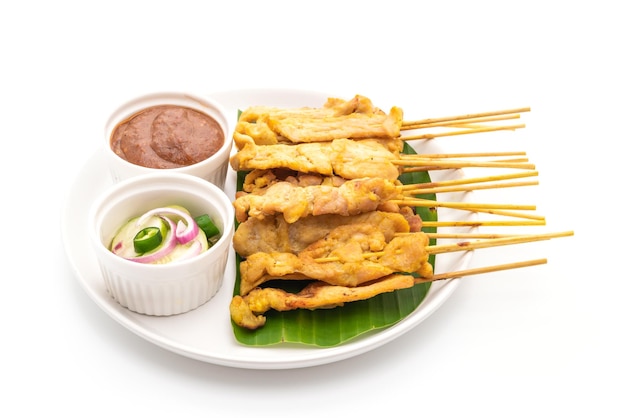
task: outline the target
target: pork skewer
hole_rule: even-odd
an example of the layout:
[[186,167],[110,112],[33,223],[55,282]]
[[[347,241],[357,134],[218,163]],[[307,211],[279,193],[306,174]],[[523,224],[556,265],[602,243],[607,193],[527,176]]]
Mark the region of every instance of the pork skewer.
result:
[[[519,172],[482,177],[456,179],[425,183],[407,184],[397,184],[404,195],[418,195],[500,188],[517,187],[539,185],[538,181],[515,182],[506,180],[518,179],[537,176],[538,172],[533,169]],[[316,174],[302,173],[287,169],[275,169],[273,170],[253,170],[245,176],[242,186],[242,191],[250,193],[258,193],[275,183],[281,181],[288,181],[298,186],[321,185],[339,186],[347,180],[338,176],[324,176]]]
[[466,241],[441,245],[428,245],[429,237],[423,232],[397,235],[387,241],[381,231],[372,225],[357,224],[337,227],[322,239],[314,243],[298,254],[286,253],[254,253],[240,264],[241,279],[240,284],[240,294],[245,295],[253,289],[270,280],[318,280],[333,285],[353,287],[396,273],[411,273],[430,280],[434,273],[429,260],[429,255],[461,251],[465,251],[532,242],[574,235],[571,231],[544,234],[524,235],[483,240]]
[[[526,235],[519,235],[482,240],[466,241],[451,244],[426,246],[424,251],[429,254],[438,254],[461,251],[467,251],[488,248],[497,246],[510,245],[540,241],[555,238],[572,236],[574,231],[563,231],[561,232]],[[341,261],[336,257],[325,257],[315,259],[316,262],[330,262]],[[380,252],[362,253],[361,256],[366,257],[377,257],[383,254]]]
[[[520,113],[531,111],[528,107],[522,108],[418,120],[414,121],[404,121],[402,108],[395,106],[387,113],[374,106],[369,98],[356,94],[352,99],[347,101],[336,98],[330,98],[320,107],[308,107],[292,109],[262,106],[254,106],[244,110],[241,114],[234,133],[235,144],[239,150],[247,143],[251,141],[259,145],[292,144],[330,141],[340,138],[353,139],[376,138],[393,140],[399,138],[403,140],[422,139],[431,139],[436,137],[502,130],[511,130],[523,128],[523,124],[499,126],[484,126],[485,123],[520,118]],[[457,129],[449,132],[400,137],[400,131],[443,127]]]
[[397,212],[399,206],[424,207],[440,207],[474,209],[502,209],[535,210],[535,206],[527,205],[457,202],[441,202],[430,200],[406,197],[397,183],[381,178],[364,178],[346,181],[337,187],[325,185],[315,185],[302,187],[286,181],[279,181],[269,186],[260,193],[238,193],[234,203],[236,217],[239,222],[245,222],[249,217],[260,218],[278,213],[282,213],[288,223],[292,223],[302,218],[327,214],[337,214],[345,216],[350,216],[375,210],[384,210]]
[[[296,144],[300,143],[323,142],[339,138],[358,139],[374,138],[391,139],[399,137],[402,120],[402,113],[401,109],[394,107],[389,114],[368,114],[358,113],[320,118],[307,116],[287,116],[278,118],[270,114],[262,116],[252,123],[241,121],[236,126],[237,139],[235,144],[240,144],[248,140],[245,136],[252,138],[262,136],[264,144],[276,144],[285,141]],[[261,143],[258,139],[254,143]]]
[[329,285],[316,280],[297,293],[289,293],[284,290],[270,287],[264,288],[257,288],[244,296],[238,295],[234,296],[229,307],[232,319],[237,325],[253,330],[263,326],[267,320],[263,314],[270,310],[285,311],[300,309],[326,309],[342,306],[346,303],[367,299],[382,294],[412,287],[416,284],[438,280],[455,279],[467,276],[539,265],[547,263],[546,258],[465,270],[434,275],[430,278],[416,278],[410,275],[395,274],[382,278],[361,286],[353,287]]
[[259,145],[248,143],[230,158],[231,167],[236,171],[286,169],[306,173],[315,173],[326,176],[338,176],[348,179],[367,177],[378,177],[394,180],[403,172],[414,170],[423,171],[437,169],[455,169],[467,167],[484,167],[535,170],[534,164],[522,162],[467,160],[456,160],[448,158],[422,158],[411,155],[404,158],[374,140],[365,140],[357,141],[346,139],[337,139],[327,142],[319,142],[290,145],[281,144],[273,145]]
[[[233,237],[233,249],[241,256],[245,258],[256,252],[272,253],[276,252],[297,254],[313,243],[325,237],[335,228],[346,225],[363,224],[376,225],[385,235],[386,240],[391,240],[394,236],[421,231],[423,227],[444,226],[437,222],[424,221],[408,207],[404,207],[398,212],[373,211],[351,216],[344,216],[333,214],[302,218],[294,223],[287,223],[282,215],[268,216],[262,219],[251,218],[239,225]],[[507,236],[512,234],[497,234],[489,233],[479,234],[475,232],[425,232],[431,238],[495,238]],[[525,221],[525,225],[544,225],[546,221],[542,218],[538,220]],[[468,221],[469,225],[456,225],[475,227],[485,223],[480,221]],[[507,225],[503,220],[496,225]],[[481,226],[494,226],[494,223]],[[520,225],[515,223],[509,225]]]

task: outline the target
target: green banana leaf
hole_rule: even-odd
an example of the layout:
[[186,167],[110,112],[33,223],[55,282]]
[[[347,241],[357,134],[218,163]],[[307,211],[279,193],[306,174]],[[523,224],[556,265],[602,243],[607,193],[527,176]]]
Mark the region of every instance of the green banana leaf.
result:
[[[396,324],[415,310],[425,298],[430,287],[430,283],[423,283],[412,287],[378,295],[370,299],[348,303],[341,307],[329,309],[287,311],[287,312],[268,311],[265,315],[267,320],[264,326],[256,330],[249,330],[232,323],[234,335],[239,343],[251,346],[265,346],[283,343],[292,343],[323,347],[332,347],[346,342],[358,336]],[[403,173],[399,180],[404,184],[413,184],[431,182],[428,172]],[[427,208],[417,207],[416,211],[424,221],[437,221],[437,213]],[[280,287],[290,292],[297,292],[305,285],[286,280]],[[237,272],[233,295],[238,294],[240,281],[239,266],[241,258],[237,256]],[[237,191],[241,189],[246,172],[238,172]],[[405,142],[403,154],[415,154],[415,150]],[[435,201],[435,194],[420,196]],[[435,232],[435,228],[424,228],[424,232]],[[431,255],[429,261],[434,266],[435,256]]]

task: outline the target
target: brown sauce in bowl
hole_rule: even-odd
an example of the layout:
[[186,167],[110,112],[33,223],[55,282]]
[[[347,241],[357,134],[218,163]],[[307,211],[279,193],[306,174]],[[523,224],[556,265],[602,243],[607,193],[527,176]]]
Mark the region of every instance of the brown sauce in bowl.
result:
[[164,169],[181,167],[191,165],[207,159],[218,151],[224,143],[224,133],[220,125],[210,116],[190,108],[173,105],[160,105],[144,109],[116,126],[112,133],[110,142],[112,150],[122,158],[134,164],[146,167]]

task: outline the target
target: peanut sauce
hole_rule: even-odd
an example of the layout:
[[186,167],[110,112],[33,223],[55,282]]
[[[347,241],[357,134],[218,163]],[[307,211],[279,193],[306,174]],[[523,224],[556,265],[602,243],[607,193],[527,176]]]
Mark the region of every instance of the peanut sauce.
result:
[[212,117],[190,108],[173,105],[160,105],[147,108],[139,112],[117,125],[111,136],[111,149],[122,158],[132,163],[146,167],[163,169],[174,168],[191,165],[207,159],[218,151],[225,141],[224,133],[219,124]]

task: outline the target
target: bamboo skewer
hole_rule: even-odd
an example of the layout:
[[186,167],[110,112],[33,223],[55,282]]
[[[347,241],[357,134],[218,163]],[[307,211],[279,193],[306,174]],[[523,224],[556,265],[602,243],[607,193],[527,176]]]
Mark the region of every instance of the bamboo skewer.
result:
[[[537,171],[533,170],[494,176],[481,177],[475,178],[464,178],[444,181],[403,185],[399,186],[403,194],[409,196],[424,194],[431,194],[451,192],[462,192],[498,188],[517,187],[539,185],[538,181],[520,182],[504,182],[496,183],[503,180],[509,180],[535,176],[539,175]],[[475,183],[495,183],[490,184],[475,185]]]
[[517,119],[521,117],[519,113],[515,114],[507,114],[499,116],[494,116],[470,118],[465,119],[427,123],[419,123],[419,121],[412,121],[403,122],[400,130],[411,130],[428,128],[439,127],[459,127],[470,128],[483,126],[482,123],[489,122]]
[[524,128],[526,124],[519,124],[515,125],[501,126],[491,127],[487,127],[455,131],[436,133],[429,133],[417,135],[404,135],[399,138],[406,141],[411,140],[419,140],[432,139],[440,137],[452,136],[468,134],[483,132],[489,132],[505,130],[514,130]]
[[470,227],[493,226],[542,226],[547,225],[545,221],[534,220],[514,221],[497,221],[492,221],[423,221],[422,226],[426,228],[429,227]]
[[[469,211],[477,213],[485,213],[493,215],[527,219],[545,223],[545,217],[540,215],[516,212],[512,211],[495,209],[475,207],[462,207],[451,207],[450,208]],[[446,206],[440,206],[443,207],[448,207]]]
[[404,199],[391,200],[388,202],[397,204],[418,207],[437,207],[472,210],[475,209],[500,209],[523,210],[536,210],[536,206],[534,205],[509,204],[487,203],[457,202],[443,202],[425,199],[413,198],[406,198]]
[[563,232],[538,234],[530,235],[521,235],[512,237],[498,238],[482,241],[483,240],[466,241],[450,244],[430,246],[426,246],[426,251],[430,254],[438,254],[459,251],[466,251],[491,247],[541,241],[561,237],[572,236],[574,231],[565,231]]
[[507,163],[525,163],[529,162],[529,159],[527,158],[517,158],[513,159],[506,159],[490,160],[494,162]]
[[[520,158],[526,156],[526,153],[522,151],[514,151],[512,152],[491,152],[469,153],[432,154],[400,154],[400,159],[407,161],[413,161],[417,160],[420,161],[432,159],[436,161],[454,158],[473,158],[496,157],[519,157],[517,158],[500,159],[488,160],[486,161],[499,162],[529,162],[528,158]],[[398,164],[399,165],[410,165],[406,163]],[[397,163],[394,159],[392,162]]]
[[[519,234],[500,234],[478,233],[440,233],[438,232],[432,233],[424,232],[431,239],[489,239],[519,236]],[[399,236],[412,234],[415,232],[400,232],[395,234],[395,236]]]
[[481,274],[512,269],[541,265],[547,263],[547,259],[540,259],[524,261],[491,266],[444,273],[436,274],[429,278],[415,278],[414,283],[416,284],[441,280],[450,279],[456,279],[471,275]]
[[391,200],[388,202],[404,206],[422,207],[433,208],[437,207],[463,210],[475,212],[485,213],[493,215],[505,216],[529,219],[545,222],[545,217],[538,215],[509,211],[502,209],[525,210],[536,210],[536,206],[532,205],[505,204],[485,203],[455,202],[443,202],[425,199],[411,198]]
[[474,212],[487,213],[493,215],[512,217],[519,218],[530,219],[545,222],[545,216],[523,213],[491,209],[487,209],[473,208],[474,209],[466,208],[458,208],[461,210],[466,210]]
[[428,126],[427,127],[437,126],[436,124],[452,122],[469,121],[473,119],[482,119],[483,121],[487,118],[496,116],[522,113],[531,111],[530,107],[522,107],[522,108],[494,111],[445,117],[433,118],[411,121],[403,121],[402,125],[402,129],[416,129],[416,127]]
[[525,124],[521,124],[494,126],[479,125],[488,122],[516,119],[520,117],[519,113],[531,111],[529,107],[515,109],[505,110],[439,118],[435,118],[412,121],[403,121],[401,128],[402,131],[432,128],[454,128],[459,130],[453,131],[412,135],[402,135],[400,138],[405,141],[410,140],[426,140],[441,137],[506,130],[513,130],[525,128]]
[[477,183],[492,182],[504,180],[509,180],[537,176],[538,172],[535,170],[530,171],[526,171],[490,176],[471,178],[465,178],[425,183],[401,185],[400,187],[405,190],[420,189],[424,188],[428,189],[441,186],[448,186],[470,184]]
[[523,156],[528,155],[523,151],[513,151],[509,152],[487,152],[471,153],[467,153],[425,154],[402,154],[401,158],[409,160],[413,158],[418,159],[426,159],[430,158],[434,159],[455,158],[467,158],[490,157],[513,156]]
[[527,182],[513,182],[494,184],[472,185],[446,186],[440,187],[436,187],[429,189],[417,189],[405,192],[404,195],[414,195],[433,194],[455,192],[463,192],[499,188],[518,187],[539,185],[539,181],[529,181]]
[[489,161],[470,161],[443,159],[424,159],[413,158],[409,159],[402,159],[390,160],[394,164],[403,167],[411,167],[409,168],[403,169],[404,172],[419,169],[419,171],[423,171],[439,169],[452,169],[468,167],[508,168],[535,170],[535,165],[530,163],[524,163]]

